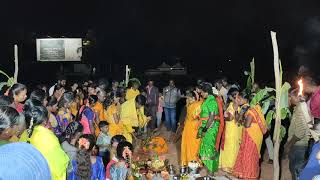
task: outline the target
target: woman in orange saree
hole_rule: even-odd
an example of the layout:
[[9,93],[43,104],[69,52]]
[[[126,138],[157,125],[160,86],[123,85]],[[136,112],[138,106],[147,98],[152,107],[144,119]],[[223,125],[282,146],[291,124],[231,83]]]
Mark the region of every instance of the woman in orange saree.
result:
[[183,166],[187,166],[190,161],[198,161],[199,163],[198,154],[201,141],[199,138],[197,138],[198,127],[202,101],[199,101],[199,95],[195,92],[190,92],[187,96],[187,113],[185,121],[185,123],[182,135],[181,152],[181,165]]
[[[243,129],[242,140],[236,162],[233,171],[233,175],[239,178],[244,179],[258,179],[260,172],[259,162],[260,156],[260,151],[263,139],[263,135],[266,133],[267,129],[265,120],[262,114],[261,107],[257,105],[253,107],[249,107],[248,105],[242,105],[241,111],[239,115],[239,119],[243,121],[244,128]],[[238,98],[239,104],[244,104],[248,101],[244,98],[240,96]]]

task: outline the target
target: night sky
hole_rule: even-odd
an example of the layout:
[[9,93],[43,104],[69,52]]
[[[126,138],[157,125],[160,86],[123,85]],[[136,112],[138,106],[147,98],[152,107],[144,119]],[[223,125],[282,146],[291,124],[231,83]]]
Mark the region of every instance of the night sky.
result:
[[1,49],[5,50],[0,55],[0,68],[11,72],[12,47],[14,43],[18,43],[20,48],[20,64],[30,67],[45,68],[49,65],[36,65],[35,60],[35,38],[47,35],[54,37],[84,37],[89,29],[93,30],[97,41],[91,53],[88,63],[101,64],[131,64],[135,72],[141,72],[147,68],[152,68],[166,61],[172,64],[179,58],[193,75],[208,78],[215,77],[219,75],[226,75],[235,80],[242,76],[242,71],[249,68],[249,62],[254,56],[256,60],[257,75],[259,79],[268,81],[273,79],[272,54],[270,35],[270,30],[277,31],[281,57],[286,71],[295,72],[300,64],[306,64],[312,67],[317,67],[319,59],[320,39],[320,1],[300,0],[270,0],[266,1],[248,0],[233,0],[225,1],[203,0],[199,1],[191,0],[82,0],[70,0],[38,1],[11,1],[1,6],[2,26],[2,36]]

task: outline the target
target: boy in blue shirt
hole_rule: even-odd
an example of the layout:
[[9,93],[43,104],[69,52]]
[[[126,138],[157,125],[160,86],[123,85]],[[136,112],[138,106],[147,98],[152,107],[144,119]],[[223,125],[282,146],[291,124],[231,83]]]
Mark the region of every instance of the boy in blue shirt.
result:
[[103,159],[104,165],[106,166],[110,160],[110,155],[111,141],[111,137],[108,133],[109,129],[109,125],[108,122],[104,121],[100,121],[99,125],[100,133],[97,139],[97,143],[96,143],[99,148],[99,157],[100,155]]

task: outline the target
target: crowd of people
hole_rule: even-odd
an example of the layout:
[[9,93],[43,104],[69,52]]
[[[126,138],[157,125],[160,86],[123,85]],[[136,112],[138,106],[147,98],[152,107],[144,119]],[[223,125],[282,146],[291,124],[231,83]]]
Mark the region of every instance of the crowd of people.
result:
[[[250,104],[251,100],[260,90],[259,84],[254,84],[251,89],[245,91],[236,84],[229,84],[225,78],[217,80],[213,84],[199,80],[193,87],[182,92],[175,85],[174,80],[170,80],[169,85],[161,90],[155,86],[153,80],[148,81],[147,85],[144,89],[138,79],[131,79],[128,88],[120,86],[118,82],[113,81],[110,88],[105,81],[87,81],[68,84],[65,78],[59,78],[55,85],[49,88],[45,85],[40,85],[33,87],[32,91],[24,85],[18,83],[4,89],[0,99],[0,155],[1,163],[5,165],[0,168],[0,179],[52,179],[57,180],[68,179],[73,180],[82,179],[101,180],[110,179],[115,180],[130,179],[131,175],[130,163],[133,155],[135,141],[142,134],[149,132],[160,132],[163,118],[165,121],[164,126],[170,133],[166,140],[174,142],[181,137],[181,166],[187,166],[190,161],[197,162],[202,165],[202,170],[208,175],[213,176],[220,168],[225,174],[244,179],[258,179],[260,175],[260,163],[263,141],[267,146],[270,163],[273,159],[273,142],[271,141],[272,127],[266,123],[264,111],[259,103]],[[309,127],[313,124],[317,130],[317,120],[320,116],[320,89],[312,78],[303,76],[305,88],[303,96],[299,95],[295,87],[290,91],[288,99],[293,111],[288,132],[288,139],[284,147],[283,157],[289,156],[292,179],[308,179],[320,174],[320,145],[316,142],[310,143]],[[310,124],[301,113],[300,103],[302,100],[308,102],[310,113],[314,119]],[[177,121],[177,114],[180,110],[178,101],[186,101],[182,108],[182,121]]]

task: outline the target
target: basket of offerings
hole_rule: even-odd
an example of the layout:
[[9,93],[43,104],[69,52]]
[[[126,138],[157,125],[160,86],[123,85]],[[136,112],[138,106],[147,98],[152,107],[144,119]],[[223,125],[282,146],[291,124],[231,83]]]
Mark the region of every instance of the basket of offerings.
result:
[[156,137],[152,137],[151,139],[147,139],[144,143],[143,150],[145,153],[156,153],[158,155],[163,154],[168,152],[168,147],[167,143],[164,138],[158,136]]
[[160,172],[166,170],[166,168],[165,161],[161,160],[153,160],[149,166],[150,170],[154,172]]

